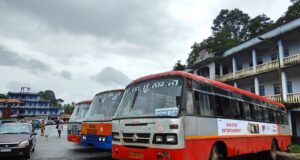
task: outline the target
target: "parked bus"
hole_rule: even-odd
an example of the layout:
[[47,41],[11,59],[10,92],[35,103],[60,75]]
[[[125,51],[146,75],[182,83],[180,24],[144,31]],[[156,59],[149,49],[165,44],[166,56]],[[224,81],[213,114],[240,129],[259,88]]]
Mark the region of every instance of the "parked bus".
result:
[[82,101],[76,104],[72,114],[68,123],[67,131],[68,135],[67,137],[68,141],[78,143],[80,143],[81,131],[81,124],[86,115],[88,110],[89,110],[90,105],[92,102],[92,100],[84,100],[86,101]]
[[229,85],[192,74],[180,71],[173,71],[146,76],[138,79],[129,84],[126,88],[118,109],[113,119],[113,133],[112,158],[119,159],[174,160],[215,160],[224,159],[250,153],[262,152],[266,159],[276,159],[276,150],[286,150],[291,141],[289,128],[284,105],[274,101],[234,87]]
[[81,134],[81,145],[86,146],[92,146],[96,148],[102,149],[111,150],[112,140],[112,135],[111,137],[112,129],[112,123],[111,125],[112,118],[116,111],[123,94],[123,90],[112,90],[103,92],[97,94],[94,98],[90,108],[82,124]]

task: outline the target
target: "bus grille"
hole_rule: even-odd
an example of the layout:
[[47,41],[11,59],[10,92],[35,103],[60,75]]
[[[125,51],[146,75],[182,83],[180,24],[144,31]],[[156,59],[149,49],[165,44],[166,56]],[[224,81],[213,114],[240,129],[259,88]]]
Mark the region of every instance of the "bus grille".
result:
[[[123,133],[123,141],[126,143],[134,143],[145,144],[149,144],[150,142],[150,133]],[[136,134],[136,140],[134,137]]]
[[78,133],[78,126],[76,125],[72,125],[71,130],[71,135],[77,135]]
[[87,134],[96,134],[97,130],[96,132],[96,129],[87,129]]
[[94,135],[89,135],[85,138],[88,138],[86,140],[89,142],[97,142],[98,140],[98,136]]

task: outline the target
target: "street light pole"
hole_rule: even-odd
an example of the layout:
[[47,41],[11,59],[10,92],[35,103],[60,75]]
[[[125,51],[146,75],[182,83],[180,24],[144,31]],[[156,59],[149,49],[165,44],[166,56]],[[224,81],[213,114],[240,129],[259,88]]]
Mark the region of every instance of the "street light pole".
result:
[[276,44],[268,39],[265,39],[261,37],[256,38],[267,43],[271,45],[271,47],[275,49],[277,53],[278,67],[278,74],[279,80],[280,94],[280,98],[282,103],[284,103],[283,94],[282,78],[281,71],[280,55],[280,53],[279,52]]

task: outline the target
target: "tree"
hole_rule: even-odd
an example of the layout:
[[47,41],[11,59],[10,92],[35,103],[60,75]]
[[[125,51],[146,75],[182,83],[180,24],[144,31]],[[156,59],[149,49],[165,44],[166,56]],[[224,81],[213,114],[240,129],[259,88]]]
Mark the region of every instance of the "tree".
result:
[[291,0],[292,5],[288,7],[288,9],[283,16],[280,17],[276,22],[276,23],[280,25],[281,24],[286,23],[286,22],[291,20],[299,16],[300,16],[300,0]]
[[213,20],[213,25],[211,28],[213,32],[214,35],[218,33],[223,32],[225,29],[229,34],[230,32],[230,38],[235,39],[241,40],[245,40],[248,38],[247,35],[247,30],[250,18],[249,15],[238,9],[229,10],[227,9],[222,9],[218,16]]
[[8,96],[5,94],[0,93],[0,99],[8,99]]
[[75,104],[73,101],[71,104],[67,103],[69,104],[64,104],[63,109],[64,107],[64,113],[68,114],[72,114],[73,110],[74,110]]
[[262,14],[255,17],[249,21],[248,30],[249,33],[248,38],[252,38],[266,31],[272,29],[270,28],[274,27],[274,21],[272,20],[264,14]]
[[191,47],[192,50],[189,55],[186,61],[187,61],[187,65],[186,68],[188,68],[193,65],[196,60],[196,58],[199,56],[199,52],[201,51],[200,43],[194,42],[194,43]]
[[178,60],[174,66],[173,69],[174,71],[178,71],[179,70],[180,71],[185,70],[185,65],[183,64],[181,64],[181,60]]
[[52,90],[48,90],[44,91],[40,91],[39,93],[42,98],[42,99],[47,100],[51,102],[51,106],[56,107],[58,107],[58,103],[59,105],[58,101],[62,100],[60,99],[56,99],[55,94]]

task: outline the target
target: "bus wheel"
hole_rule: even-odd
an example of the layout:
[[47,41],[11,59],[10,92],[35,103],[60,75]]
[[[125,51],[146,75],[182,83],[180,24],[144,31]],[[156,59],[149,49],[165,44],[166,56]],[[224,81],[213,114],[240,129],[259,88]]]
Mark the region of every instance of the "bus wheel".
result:
[[223,154],[219,151],[219,149],[217,145],[214,145],[214,146],[211,151],[209,160],[224,160],[225,159]]
[[270,160],[277,160],[277,150],[278,150],[276,141],[274,140],[273,139],[271,146],[271,150],[266,152],[264,155],[265,159]]

